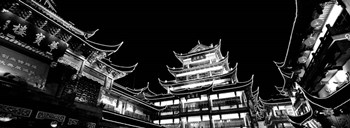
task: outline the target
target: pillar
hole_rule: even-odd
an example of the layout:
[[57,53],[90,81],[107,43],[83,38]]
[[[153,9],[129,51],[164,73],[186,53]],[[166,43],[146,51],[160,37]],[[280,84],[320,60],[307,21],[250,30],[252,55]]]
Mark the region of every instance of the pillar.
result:
[[212,102],[210,97],[211,96],[207,94],[208,103],[209,117],[210,128],[215,128],[214,122],[212,118]]

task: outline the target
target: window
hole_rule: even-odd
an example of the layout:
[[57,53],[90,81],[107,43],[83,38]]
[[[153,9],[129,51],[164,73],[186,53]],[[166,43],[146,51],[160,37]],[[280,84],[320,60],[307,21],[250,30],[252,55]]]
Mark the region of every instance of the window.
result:
[[185,81],[186,80],[186,76],[181,76],[183,77],[178,77],[176,78],[178,82],[179,81]]
[[197,55],[199,56],[195,56],[191,58],[191,61],[195,61],[205,59],[207,57],[204,55]]
[[190,75],[189,78],[189,80],[196,79],[197,79],[197,74],[193,74],[195,75]]
[[216,70],[212,71],[212,74],[213,76],[222,74],[223,73],[223,69],[218,69],[220,70]]
[[236,105],[241,103],[240,100],[240,98],[239,97],[235,97],[233,98],[228,98],[213,100],[213,106],[223,106],[232,105]]
[[210,64],[210,60],[205,61],[196,63],[189,64],[190,69],[191,68],[200,66]]
[[210,72],[204,72],[206,73],[201,73],[199,74],[199,78],[204,78],[210,76]]

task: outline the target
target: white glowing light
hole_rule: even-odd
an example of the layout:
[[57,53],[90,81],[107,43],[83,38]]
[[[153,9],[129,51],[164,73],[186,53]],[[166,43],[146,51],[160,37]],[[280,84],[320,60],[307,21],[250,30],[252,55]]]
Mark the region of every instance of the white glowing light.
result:
[[54,128],[57,127],[57,125],[58,125],[56,121],[52,121],[50,125],[52,125],[50,126]]
[[0,121],[3,122],[7,122],[12,120],[12,118],[8,117],[0,117]]
[[188,72],[176,75],[176,77],[186,76],[191,75],[202,73],[215,70],[223,69],[223,66],[216,66],[218,67],[205,68],[207,69],[192,71],[194,72]]

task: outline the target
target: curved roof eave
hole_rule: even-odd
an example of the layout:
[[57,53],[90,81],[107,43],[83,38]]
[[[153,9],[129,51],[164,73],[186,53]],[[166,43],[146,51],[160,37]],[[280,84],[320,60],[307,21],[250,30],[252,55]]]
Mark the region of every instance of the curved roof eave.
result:
[[[172,72],[172,68],[171,68],[167,65],[166,65],[168,72],[170,72],[171,75],[175,77],[176,75]],[[179,70],[184,69],[182,68],[176,68]]]
[[158,109],[160,108],[156,106],[145,101],[135,97],[131,95],[129,96],[124,92],[121,91],[117,89],[112,89],[111,91],[119,94],[124,95],[124,96],[134,100],[135,101],[146,106],[150,107],[151,108],[159,111],[165,109],[165,108]]
[[100,49],[102,49],[106,51],[112,51],[113,53],[117,51],[121,47],[124,42],[118,43],[120,44],[112,45],[108,45],[95,42],[90,40],[86,40],[87,43],[91,45]]
[[125,87],[127,91],[131,92],[133,95],[137,95],[141,93],[145,88],[137,89],[133,89],[126,87]]
[[213,82],[212,84],[205,86],[203,86],[195,88],[190,88],[184,89],[180,91],[172,91],[170,92],[174,95],[186,95],[190,93],[197,93],[207,91],[213,87]]
[[309,104],[313,104],[321,108],[326,109],[336,109],[342,106],[350,101],[350,95],[347,94],[350,92],[350,87],[349,85],[350,83],[348,83],[346,84],[338,90],[337,90],[328,96],[323,98],[320,98],[313,96],[307,92],[307,91],[302,88],[301,89],[305,98],[311,103]]
[[[218,78],[225,77],[231,75],[231,79],[233,76],[234,81],[238,82],[237,78],[236,80],[237,72],[236,74],[237,68],[236,69],[237,64],[236,64],[235,68],[234,68],[227,73],[225,74],[215,76],[209,77],[202,79],[193,80],[195,81],[193,82],[209,79]],[[161,86],[171,86],[181,84],[187,83],[189,81],[183,82],[181,82],[181,83],[174,80],[170,81],[166,81],[160,80],[158,77],[158,80]]]
[[173,53],[178,60],[182,63],[183,63],[183,62],[182,58],[181,58],[177,56],[181,54],[175,52],[174,50]]
[[95,35],[95,33],[100,29],[96,29],[96,30],[88,32],[85,32],[84,36],[86,40],[90,38]]
[[163,81],[162,79],[161,81],[159,77],[158,80],[158,81],[161,86],[171,86],[167,84],[169,83],[172,84],[170,83],[174,84],[177,82],[174,80],[169,81],[165,80]]
[[170,94],[160,94],[153,96],[145,95],[145,98],[150,101],[154,101],[166,99],[170,99],[176,97],[174,95]]
[[[122,74],[124,74],[124,76],[128,74],[129,73],[133,72],[135,69],[138,63],[134,64],[136,65],[128,66],[122,66],[111,64],[106,63],[104,60],[98,60],[98,62],[103,64],[107,66],[113,70]],[[110,61],[109,63],[111,63]]]
[[[179,72],[189,70],[200,68],[205,67],[206,65],[204,66],[199,66],[197,67],[184,69],[183,67],[179,68],[171,68],[167,66],[169,72],[174,75],[178,73]],[[226,55],[223,59],[222,59],[219,61],[215,63],[209,64],[212,65],[219,64],[223,64],[228,63],[229,53],[228,51]]]
[[156,93],[150,90],[149,86],[149,82],[148,82],[145,90],[143,91],[148,91],[149,93],[153,95],[158,95]]
[[304,123],[313,116],[313,111],[311,107],[310,111],[309,111],[303,115],[298,116],[294,116],[288,115],[287,114],[289,122],[294,123],[292,124],[296,124],[302,126],[303,124]]
[[221,85],[217,85],[212,88],[212,91],[222,91],[229,90],[242,89],[248,87],[250,87],[251,88],[253,84],[253,80],[254,76],[253,74],[252,76],[249,80],[242,82],[238,82],[230,84]]
[[275,62],[274,62],[276,66],[277,67],[280,74],[283,80],[283,82],[282,86],[278,86],[276,85],[275,87],[277,90],[278,91],[281,93],[283,92],[286,85],[289,79],[290,80],[291,80],[293,75],[294,75],[294,72],[290,73],[286,73],[282,71],[280,65],[279,67],[279,63]]
[[129,73],[134,71],[136,68],[138,64],[137,62],[136,64],[135,64],[131,66],[122,66],[114,64],[111,64],[112,67],[120,71]]

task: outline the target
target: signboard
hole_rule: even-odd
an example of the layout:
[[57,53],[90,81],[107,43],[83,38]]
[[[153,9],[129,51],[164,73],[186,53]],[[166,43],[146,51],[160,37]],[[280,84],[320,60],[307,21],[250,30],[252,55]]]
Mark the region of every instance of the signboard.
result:
[[14,39],[26,44],[31,47],[36,48],[43,52],[47,54],[51,54],[54,59],[57,59],[64,54],[68,46],[68,44],[64,42],[47,32],[41,29],[12,13],[4,9],[0,12],[0,33],[12,39]]
[[12,74],[13,75],[21,77],[25,79],[28,83],[29,84],[40,89],[44,90],[47,76],[49,69],[49,65],[32,58],[20,53],[2,46],[0,46],[0,74],[6,73],[7,72]]

